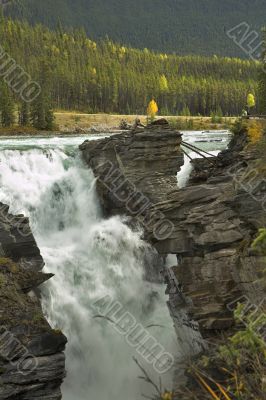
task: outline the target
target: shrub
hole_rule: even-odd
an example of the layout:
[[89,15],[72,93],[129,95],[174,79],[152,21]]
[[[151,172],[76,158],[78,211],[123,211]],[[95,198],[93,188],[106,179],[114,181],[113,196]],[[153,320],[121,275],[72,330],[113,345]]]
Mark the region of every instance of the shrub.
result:
[[252,247],[253,249],[258,251],[261,255],[266,255],[266,228],[263,228],[259,229],[259,234],[257,238],[254,241],[252,245]]
[[247,133],[248,131],[248,125],[247,121],[242,119],[243,118],[238,118],[235,122],[231,128],[231,132],[235,135],[243,135]]
[[221,399],[232,400],[261,400],[265,398],[266,354],[266,345],[262,334],[266,324],[266,316],[263,309],[259,310],[259,313],[251,313],[246,310],[246,316],[243,304],[239,305],[235,313],[235,318],[239,329],[235,334],[228,338],[222,340],[224,344],[215,346],[210,352],[208,356],[204,355],[201,359],[193,363],[188,370],[189,375],[192,379],[188,388],[180,388],[180,394],[187,394],[182,399],[190,400],[198,399],[202,400],[213,399],[217,400]]
[[249,125],[248,130],[248,134],[249,140],[251,144],[255,144],[261,140],[263,135],[263,132],[261,124],[257,122],[254,121]]

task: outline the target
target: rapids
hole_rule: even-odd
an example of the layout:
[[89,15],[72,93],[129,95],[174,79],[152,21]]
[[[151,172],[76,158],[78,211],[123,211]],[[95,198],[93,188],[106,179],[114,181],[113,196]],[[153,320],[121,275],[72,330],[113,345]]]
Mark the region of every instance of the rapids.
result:
[[[141,233],[130,229],[123,218],[115,217],[105,220],[102,215],[95,189],[95,180],[91,171],[84,166],[79,154],[78,147],[85,139],[95,139],[95,137],[74,136],[69,138],[60,137],[42,138],[30,137],[0,138],[0,201],[10,205],[10,212],[17,214],[23,214],[29,217],[32,230],[45,262],[45,271],[54,273],[55,277],[42,287],[44,312],[52,326],[63,331],[69,339],[66,351],[66,361],[67,377],[62,388],[64,400],[139,400],[142,393],[151,396],[154,392],[152,388],[138,379],[140,371],[132,359],[134,355],[157,383],[160,375],[138,355],[121,334],[116,331],[108,319],[97,316],[95,302],[108,295],[134,317],[136,321],[148,329],[150,334],[171,354],[175,355],[180,351],[167,307],[164,285],[145,281],[144,277],[145,263],[152,263],[154,258],[153,250],[141,239]],[[208,150],[216,151],[225,147],[228,135],[219,133],[200,135],[207,140],[211,137],[222,138],[222,142],[195,143]],[[181,186],[185,186],[190,170],[190,164],[187,159],[185,164],[178,176]],[[163,383],[171,388],[171,370],[162,376]],[[196,142],[199,135],[193,132],[184,134],[187,141]]]

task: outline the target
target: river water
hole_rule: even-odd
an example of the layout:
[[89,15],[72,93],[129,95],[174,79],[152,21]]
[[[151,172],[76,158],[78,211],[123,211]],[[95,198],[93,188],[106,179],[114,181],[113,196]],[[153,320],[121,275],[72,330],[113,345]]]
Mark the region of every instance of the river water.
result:
[[[127,313],[149,332],[167,353],[175,355],[182,351],[179,347],[166,304],[165,288],[163,284],[148,282],[144,279],[145,265],[154,263],[154,252],[141,238],[141,232],[133,232],[127,225],[123,218],[115,217],[107,220],[103,218],[95,189],[95,179],[92,173],[82,162],[77,146],[87,139],[101,139],[101,136],[72,136],[70,137],[4,137],[0,139],[0,201],[10,205],[10,212],[18,214],[22,213],[30,218],[30,224],[45,262],[45,271],[54,273],[55,277],[43,286],[43,308],[52,326],[63,331],[69,339],[66,352],[67,377],[63,386],[63,400],[140,400],[143,393],[151,397],[154,393],[153,388],[137,378],[142,373],[131,357],[135,356],[156,383],[161,379],[166,388],[171,388],[171,371],[162,374],[137,352],[135,347],[126,340],[125,336],[114,329],[113,321],[104,317],[95,304],[107,296],[121,305],[122,311]],[[228,134],[220,132],[206,133],[186,132],[185,140],[216,154],[228,144]],[[191,169],[188,157],[178,177],[180,185],[185,186]],[[197,155],[191,152],[192,158]]]

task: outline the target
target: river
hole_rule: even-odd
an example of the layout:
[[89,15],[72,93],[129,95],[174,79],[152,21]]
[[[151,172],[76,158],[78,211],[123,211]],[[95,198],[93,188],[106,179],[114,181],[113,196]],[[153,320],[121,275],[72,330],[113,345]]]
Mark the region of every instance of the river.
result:
[[[132,356],[136,357],[155,382],[159,381],[159,374],[114,327],[111,320],[105,319],[96,306],[97,302],[107,296],[120,304],[124,312],[128,313],[153,336],[167,353],[175,355],[180,351],[166,304],[165,288],[163,284],[148,282],[144,279],[145,266],[154,262],[155,253],[142,239],[142,231],[132,231],[122,217],[103,218],[95,188],[95,179],[92,173],[82,162],[77,146],[87,139],[100,139],[101,136],[73,136],[68,137],[1,137],[0,142],[0,201],[10,205],[10,212],[17,214],[23,214],[29,217],[31,227],[45,262],[45,271],[54,273],[55,277],[42,287],[44,312],[52,326],[62,330],[69,339],[66,351],[67,377],[63,385],[63,400],[139,400],[143,392],[147,396],[154,394],[153,388],[137,378],[141,373]],[[228,134],[220,132],[211,132],[205,133],[185,132],[185,140],[215,154],[227,146]],[[191,168],[189,160],[186,156],[185,164],[178,176],[180,185],[185,187]],[[164,386],[171,388],[171,370],[161,376]],[[189,154],[195,158],[196,153]]]

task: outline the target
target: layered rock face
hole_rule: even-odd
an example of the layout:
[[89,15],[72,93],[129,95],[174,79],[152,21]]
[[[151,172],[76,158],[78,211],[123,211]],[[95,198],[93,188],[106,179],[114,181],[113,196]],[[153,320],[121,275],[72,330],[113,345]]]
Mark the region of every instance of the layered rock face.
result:
[[[221,331],[231,330],[234,325],[233,311],[237,302],[245,300],[252,304],[259,305],[265,296],[262,280],[263,260],[251,251],[250,246],[259,228],[266,225],[265,201],[266,187],[263,176],[255,172],[258,155],[254,146],[246,149],[247,138],[241,135],[234,137],[228,150],[224,152],[216,159],[209,161],[196,160],[190,183],[186,188],[179,190],[176,181],[176,173],[180,168],[182,157],[178,146],[181,140],[180,135],[168,128],[164,130],[155,126],[139,133],[129,133],[96,142],[86,142],[80,147],[85,160],[93,170],[98,180],[98,191],[105,209],[110,214],[114,213],[129,214],[127,204],[117,200],[116,185],[120,177],[128,179],[124,194],[127,199],[129,184],[133,183],[138,191],[151,197],[152,204],[141,213],[145,221],[145,213],[158,212],[173,226],[162,238],[155,235],[152,224],[144,224],[146,237],[156,248],[161,255],[173,254],[177,255],[178,263],[172,269],[175,279],[167,278],[171,311],[180,325],[176,310],[181,309],[190,315],[192,329],[196,331],[198,326],[203,337],[213,338]],[[114,176],[107,167],[109,162],[117,168]],[[184,316],[185,325],[189,324]]]
[[[182,287],[183,295],[193,301],[188,311],[192,318],[199,323],[201,333],[206,337],[213,337],[216,333],[233,327],[234,323],[233,312],[238,302],[259,305],[265,297],[262,279],[265,262],[263,258],[253,253],[250,247],[260,227],[265,226],[266,220],[266,211],[264,207],[264,201],[266,194],[266,186],[263,177],[258,175],[254,178],[252,162],[256,160],[255,154],[246,151],[231,159],[232,164],[228,165],[228,152],[221,154],[217,161],[217,167],[211,171],[210,165],[205,165],[205,178],[197,184],[189,186],[183,190],[177,190],[169,195],[166,201],[156,206],[173,222],[175,228],[170,237],[163,241],[154,243],[159,253],[173,253],[179,255],[179,263],[174,269],[176,276]],[[200,160],[201,170],[204,170],[203,162]],[[196,173],[191,181],[197,181]],[[248,181],[251,173],[252,182]]]
[[65,359],[63,351],[66,343],[66,338],[61,332],[52,330],[43,314],[37,287],[53,276],[49,274],[44,274],[42,270],[44,263],[30,229],[28,220],[22,216],[11,215],[8,211],[8,207],[0,202],[0,399],[21,400],[57,400],[61,399],[60,387],[65,375]]
[[[80,146],[84,158],[88,165],[93,171],[97,178],[97,188],[103,208],[107,214],[125,213],[131,215],[135,215],[149,200],[149,207],[165,198],[167,193],[176,188],[176,175],[183,163],[183,155],[180,149],[180,144],[183,136],[178,132],[170,128],[168,124],[164,123],[163,125],[151,125],[146,129],[137,127],[135,131],[112,136],[103,140],[87,141]],[[131,197],[130,205],[128,201]]]

